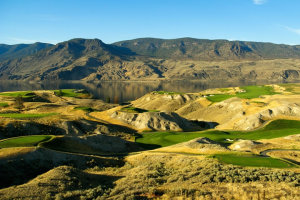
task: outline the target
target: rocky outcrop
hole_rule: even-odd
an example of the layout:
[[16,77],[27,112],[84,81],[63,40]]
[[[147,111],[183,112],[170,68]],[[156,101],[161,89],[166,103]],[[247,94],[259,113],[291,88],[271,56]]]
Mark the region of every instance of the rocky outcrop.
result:
[[231,145],[230,146],[229,148],[236,151],[251,151],[256,147],[262,143],[260,143],[255,141],[249,140],[240,140],[236,142]]
[[52,125],[48,125],[35,122],[17,120],[19,121],[14,121],[10,122],[5,125],[0,126],[0,133],[4,138],[9,137],[13,137],[29,135],[60,135],[65,134],[65,130],[64,129],[57,126]]
[[134,113],[130,113],[117,111],[112,114],[111,117],[117,119],[133,126],[140,130],[170,130],[174,131],[191,130],[200,130],[201,128],[192,122],[186,119],[181,117],[177,114],[172,112],[154,112]]
[[300,117],[300,106],[297,104],[291,103],[293,104],[286,103],[285,104],[272,108],[267,109],[251,115],[245,117],[236,122],[235,123],[233,127],[234,129],[251,130],[259,127],[270,120],[275,119],[281,117],[281,118],[290,117]]
[[193,94],[178,94],[176,93],[174,94],[166,92],[167,93],[161,92],[153,92],[148,94],[147,94],[140,98],[132,102],[132,103],[134,107],[141,107],[145,109],[152,110],[158,110],[162,111],[173,112],[180,108],[184,105],[188,103],[192,102],[200,96],[201,95]]
[[214,141],[209,139],[209,138],[204,137],[202,138],[198,138],[191,140],[190,141],[179,144],[176,146],[183,146],[188,147],[194,149],[211,149],[226,150],[226,148],[221,146],[221,145]]
[[89,120],[83,119],[77,120],[68,120],[54,121],[50,123],[29,121],[23,120],[18,120],[12,121],[4,125],[0,125],[0,137],[2,138],[22,136],[29,135],[75,135],[80,136],[94,134],[102,134],[118,136],[122,137],[135,132],[134,130],[124,127],[116,125],[106,124]]

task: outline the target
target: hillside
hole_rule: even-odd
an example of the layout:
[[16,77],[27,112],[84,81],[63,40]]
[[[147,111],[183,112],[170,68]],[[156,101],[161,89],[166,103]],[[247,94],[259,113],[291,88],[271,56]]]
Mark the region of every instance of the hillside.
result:
[[48,79],[56,80],[58,79],[79,80],[92,73],[97,71],[97,67],[98,67],[112,60],[116,61],[121,60],[121,57],[129,55],[130,53],[122,48],[104,44],[101,40],[96,40],[74,39],[69,41],[60,43],[54,46],[38,52],[36,54],[19,59],[7,60],[2,63],[0,69],[2,79],[26,79],[28,78],[41,80]]
[[128,48],[140,55],[149,56],[157,58],[187,60],[185,59],[202,60],[228,60],[259,59],[300,58],[300,47],[280,44],[257,42],[231,41],[225,40],[209,40],[189,38],[169,39],[143,38],[113,43],[119,46]]
[[81,80],[89,82],[107,80],[199,80],[205,81],[220,80],[229,80],[233,82],[239,82],[240,80],[253,81],[267,80],[275,82],[289,81],[290,82],[300,80],[300,50],[299,46],[282,45],[266,43],[217,40],[203,40],[188,38],[168,40],[146,38],[120,42],[112,44],[106,44],[97,39],[74,39],[52,46],[42,45],[38,43],[33,44],[25,48],[18,50],[18,45],[5,50],[0,51],[0,80],[32,80],[36,81],[47,80]]
[[20,44],[12,45],[0,44],[0,61],[2,61],[8,59],[12,59],[19,58],[31,55],[36,53],[39,51],[52,46],[54,45],[45,43],[36,42],[38,43],[28,44]]
[[284,84],[278,85],[251,86],[211,89],[195,93],[185,93],[161,91],[154,91],[126,105],[109,104],[91,97],[86,91],[70,89],[8,92],[0,93],[0,181],[0,199],[152,199],[220,199],[219,197],[226,199],[298,199],[300,182],[299,164],[300,148],[300,108],[298,104],[300,97],[300,84]]

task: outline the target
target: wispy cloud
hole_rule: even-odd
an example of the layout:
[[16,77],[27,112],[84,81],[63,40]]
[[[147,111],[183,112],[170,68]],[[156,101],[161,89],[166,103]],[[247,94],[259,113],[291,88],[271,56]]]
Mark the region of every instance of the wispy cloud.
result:
[[253,0],[253,3],[256,5],[261,5],[267,2],[267,0]]
[[300,29],[293,28],[286,26],[284,26],[284,28],[291,32],[295,33],[299,35],[300,35]]

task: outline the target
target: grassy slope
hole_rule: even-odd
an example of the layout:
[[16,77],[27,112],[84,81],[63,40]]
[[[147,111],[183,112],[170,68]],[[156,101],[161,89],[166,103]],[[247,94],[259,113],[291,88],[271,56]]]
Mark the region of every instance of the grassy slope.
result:
[[257,98],[262,95],[271,95],[276,94],[273,90],[273,88],[269,86],[246,86],[240,88],[246,91],[245,92],[239,93],[238,93],[235,95],[221,94],[217,94],[213,96],[208,96],[207,99],[212,102],[220,102],[233,97],[237,97],[245,99],[248,99]]
[[18,119],[35,118],[40,118],[50,116],[57,115],[57,113],[0,113],[0,117],[11,118]]
[[8,107],[9,106],[8,103],[4,102],[0,102],[0,107]]
[[0,141],[0,148],[17,147],[22,147],[37,146],[39,143],[50,140],[52,137],[53,136],[45,135],[34,135],[32,136],[26,136],[11,138]]
[[219,102],[229,99],[233,97],[235,97],[235,95],[221,94],[215,94],[214,96],[210,96],[206,97],[207,99],[208,100],[212,102]]
[[70,97],[79,97],[85,94],[83,93],[79,93],[75,92],[74,93],[75,89],[63,89],[61,90],[54,90],[54,93],[59,96]]
[[127,107],[123,107],[120,111],[130,113],[137,113],[152,112],[158,112],[158,110],[147,110],[139,108],[128,106]]
[[[226,132],[222,131],[213,131],[191,132],[187,133],[183,132],[168,132],[146,133],[141,135],[136,141],[142,145],[148,144],[162,146],[162,147],[171,145],[191,140],[192,139],[200,137],[206,137],[218,142],[223,143],[231,143],[224,139],[230,139],[234,140],[241,139],[249,139],[253,140],[264,139],[268,139],[286,136],[288,135],[297,134],[300,132],[300,121],[286,120],[275,120],[263,128],[258,130],[246,132],[247,131],[230,131]],[[265,167],[284,168],[295,167],[295,165],[289,163],[282,160],[273,158],[250,155],[224,154],[217,154],[213,156],[220,161],[225,163],[244,166]]]
[[22,96],[24,98],[32,96],[31,93],[32,95],[32,91],[20,91],[16,92],[10,92],[0,93],[0,95],[5,96],[13,97]]
[[153,93],[158,94],[162,94],[171,95],[182,94],[184,93],[177,92],[163,91],[156,91]]
[[247,155],[227,154],[217,154],[213,156],[213,157],[217,158],[219,161],[224,163],[238,165],[242,166],[261,167],[283,168],[287,168],[294,167],[296,166],[292,164],[279,159],[268,157],[264,157],[253,155]]
[[275,138],[300,133],[300,121],[288,120],[275,120],[263,128],[253,131],[212,131],[190,132],[161,132],[145,133],[141,135],[141,137],[136,139],[137,142],[145,144],[152,144],[159,145],[163,147],[191,140],[192,139],[200,137],[206,137],[218,142],[227,143],[224,139],[230,139],[234,140],[241,139],[248,139],[252,140],[267,139]]

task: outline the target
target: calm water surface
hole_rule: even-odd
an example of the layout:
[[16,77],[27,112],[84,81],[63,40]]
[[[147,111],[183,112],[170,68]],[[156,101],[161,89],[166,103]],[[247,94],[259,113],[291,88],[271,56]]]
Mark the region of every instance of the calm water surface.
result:
[[231,83],[230,82],[218,81],[203,82],[197,81],[158,81],[144,82],[146,81],[118,82],[114,81],[108,82],[100,82],[94,83],[66,81],[29,82],[19,81],[0,81],[0,92],[9,91],[34,90],[43,90],[66,89],[85,89],[93,94],[94,98],[105,100],[110,99],[111,102],[116,103],[121,103],[130,101],[138,98],[150,92],[155,91],[163,91],[186,92],[199,92],[206,89],[211,88],[229,87],[236,86],[240,86],[260,84],[268,84],[267,81],[261,82],[260,83],[254,82],[243,82],[243,81]]

